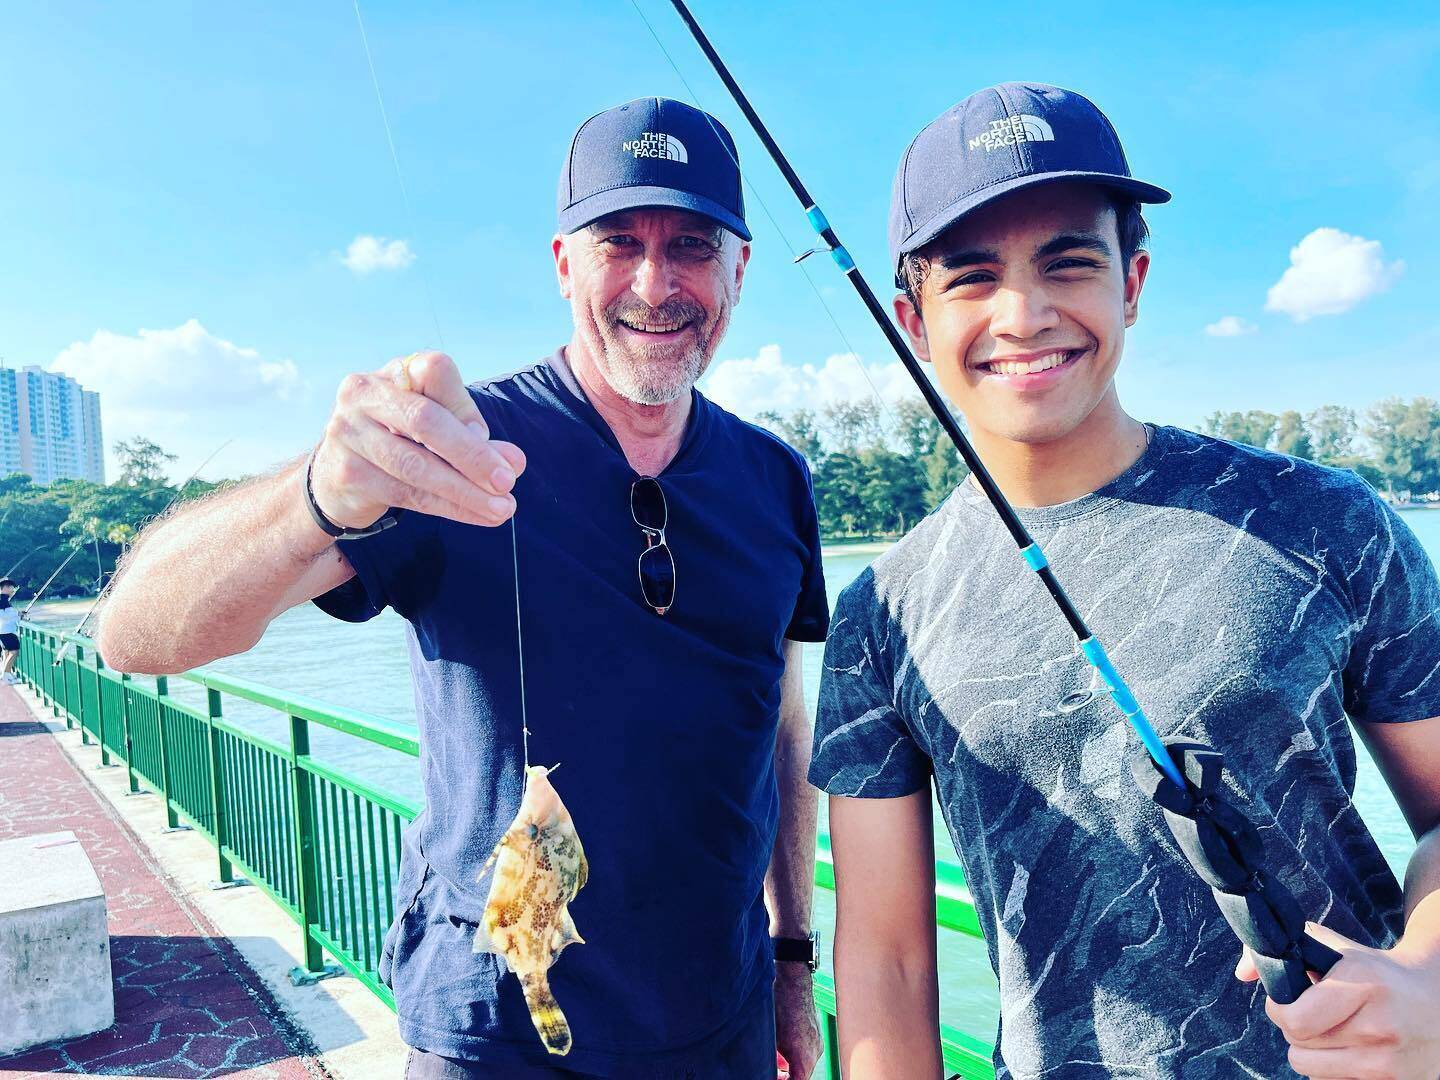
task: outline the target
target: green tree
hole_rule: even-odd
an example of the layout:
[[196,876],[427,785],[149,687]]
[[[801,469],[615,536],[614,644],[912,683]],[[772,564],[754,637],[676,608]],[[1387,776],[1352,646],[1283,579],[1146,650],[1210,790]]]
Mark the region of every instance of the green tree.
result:
[[1205,419],[1202,428],[1204,432],[1213,436],[1263,449],[1268,447],[1277,425],[1278,419],[1274,414],[1260,410],[1250,410],[1246,412],[1215,412]]
[[812,469],[823,455],[823,448],[813,411],[800,409],[785,417],[772,410],[757,414],[756,421],[778,435],[803,455],[811,463]]
[[1312,458],[1312,446],[1304,420],[1298,411],[1288,410],[1279,415],[1273,438],[1273,449],[1280,453],[1308,460]]
[[166,451],[157,444],[141,436],[117,442],[113,448],[122,465],[119,483],[126,486],[153,485],[166,483],[166,466],[177,459],[175,455]]
[[922,460],[926,478],[926,503],[931,508],[936,506],[969,476],[969,471],[947,434],[942,433],[935,441],[930,451]]
[[1364,433],[1375,449],[1375,465],[1391,494],[1406,493],[1420,494],[1440,490],[1440,407],[1433,399],[1419,397],[1408,403],[1398,398],[1388,398],[1372,406],[1367,413]]
[[945,436],[940,422],[922,400],[907,397],[900,402],[895,411],[898,428],[897,435],[901,452],[907,456],[917,460],[926,456],[934,446],[936,439]]
[[885,443],[885,430],[878,403],[873,397],[856,402],[845,401],[827,405],[821,414],[819,425],[824,442],[832,451],[853,456],[866,449]]
[[1306,417],[1306,425],[1310,438],[1313,460],[1326,465],[1345,467],[1342,463],[1354,459],[1357,424],[1354,411],[1348,408],[1327,404],[1311,412]]
[[818,464],[814,473],[817,512],[823,536],[851,536],[863,531],[868,521],[869,513],[863,494],[868,478],[864,463],[855,455],[831,452],[825,455]]
[[902,534],[927,512],[927,480],[922,459],[881,447],[866,451],[864,459],[868,474],[861,491],[862,498],[871,510],[867,531],[888,534]]

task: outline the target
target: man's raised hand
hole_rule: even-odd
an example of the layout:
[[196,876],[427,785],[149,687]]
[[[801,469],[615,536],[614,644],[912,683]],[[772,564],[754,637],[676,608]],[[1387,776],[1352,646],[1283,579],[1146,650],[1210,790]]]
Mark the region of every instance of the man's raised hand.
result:
[[516,511],[511,489],[525,466],[525,456],[514,444],[493,440],[452,359],[440,352],[422,352],[392,361],[378,372],[349,375],[342,381],[325,434],[314,458],[311,481],[315,502],[330,521],[348,528],[366,528],[391,508],[402,508],[476,525],[495,526],[504,523]]

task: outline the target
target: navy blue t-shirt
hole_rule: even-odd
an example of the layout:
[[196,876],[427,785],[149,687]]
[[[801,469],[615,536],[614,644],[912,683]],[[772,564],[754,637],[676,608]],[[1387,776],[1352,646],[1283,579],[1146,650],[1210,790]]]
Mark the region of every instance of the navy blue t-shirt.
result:
[[[471,388],[493,436],[521,446],[528,463],[515,488],[520,604],[531,762],[562,765],[553,782],[569,808],[589,861],[589,880],[569,909],[586,943],[564,951],[549,977],[575,1038],[564,1066],[606,1076],[725,1035],[751,992],[773,977],[762,885],[777,828],[778,796],[773,764],[785,640],[822,641],[829,624],[809,469],[797,451],[694,393],[683,445],[659,478],[669,510],[667,537],[676,563],[675,605],[662,617],[643,603],[636,562],[646,543],[630,512],[631,469],[616,438],[557,358]],[[407,512],[391,530],[341,546],[357,577],[317,603],[342,619],[363,620],[389,605],[408,620],[426,809],[405,834],[395,917],[382,953],[381,976],[394,990],[402,1035],[409,1044],[443,1055],[497,1063],[546,1060],[516,981],[492,954],[472,954],[472,937],[490,886],[476,875],[518,808],[522,782],[521,701],[511,527],[483,528]]]

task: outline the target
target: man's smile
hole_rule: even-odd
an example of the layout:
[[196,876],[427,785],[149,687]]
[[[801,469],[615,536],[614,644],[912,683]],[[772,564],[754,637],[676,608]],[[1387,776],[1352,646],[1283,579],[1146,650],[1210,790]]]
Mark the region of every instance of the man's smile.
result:
[[992,358],[972,365],[986,374],[1027,380],[1048,372],[1058,373],[1071,367],[1087,352],[1088,348],[1048,350],[1044,352],[1016,353]]

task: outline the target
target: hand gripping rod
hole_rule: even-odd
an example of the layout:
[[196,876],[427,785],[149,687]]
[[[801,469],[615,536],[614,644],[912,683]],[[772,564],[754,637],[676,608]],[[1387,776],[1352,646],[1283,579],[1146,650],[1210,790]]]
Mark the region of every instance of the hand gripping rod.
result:
[[1075,635],[1079,649],[1099,675],[1112,700],[1137,732],[1155,767],[1135,767],[1136,779],[1161,807],[1166,822],[1194,870],[1211,887],[1224,918],[1252,953],[1268,994],[1279,1003],[1290,1003],[1311,984],[1306,970],[1324,974],[1341,956],[1306,933],[1304,916],[1288,890],[1259,866],[1263,852],[1258,833],[1245,817],[1219,797],[1222,757],[1210,747],[1177,737],[1160,739],[1135,697],[1056,579],[1045,557],[989,473],[836,234],[683,0],[670,1],[792,190],[836,264],[851,283],[1010,534],[1025,562],[1039,577]]

